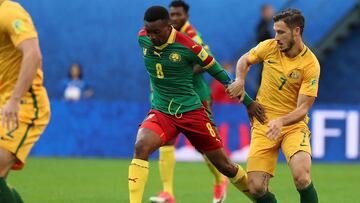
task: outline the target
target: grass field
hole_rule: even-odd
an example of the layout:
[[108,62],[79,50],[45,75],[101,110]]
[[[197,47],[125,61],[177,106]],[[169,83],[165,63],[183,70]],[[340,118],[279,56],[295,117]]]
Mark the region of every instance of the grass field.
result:
[[[9,183],[18,189],[26,203],[128,203],[127,177],[129,160],[72,159],[38,158],[30,158],[25,169],[20,172],[12,172],[9,177]],[[357,196],[360,186],[360,164],[343,165],[337,164],[315,164],[312,171],[313,179],[319,194],[320,202],[325,203],[351,203],[360,202]],[[211,203],[212,191],[213,180],[205,164],[199,163],[177,163],[175,173],[175,191],[178,203]],[[280,164],[277,169],[276,176],[271,182],[271,189],[282,203],[294,203],[299,202],[297,193],[293,185],[289,171],[285,164]],[[151,170],[144,196],[143,202],[148,202],[148,198],[153,194],[157,193],[161,188],[159,180],[158,166],[156,160],[150,163]],[[228,194],[227,203],[233,203],[248,202],[241,193],[240,193],[230,184]]]

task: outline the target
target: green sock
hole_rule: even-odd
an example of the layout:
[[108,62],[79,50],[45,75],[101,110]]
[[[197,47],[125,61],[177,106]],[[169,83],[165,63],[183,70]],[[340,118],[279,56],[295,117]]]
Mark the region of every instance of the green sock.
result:
[[0,203],[16,203],[16,201],[11,190],[10,189],[7,185],[7,184],[4,178],[2,177],[0,177]]
[[15,188],[12,188],[12,190],[14,197],[16,201],[16,203],[24,203],[20,195]]
[[274,194],[268,191],[267,190],[266,194],[261,197],[257,198],[253,198],[256,200],[256,203],[278,203],[278,201],[276,199]]
[[300,192],[300,197],[301,203],[318,203],[318,198],[317,193],[313,184],[314,183],[310,183],[310,185],[303,189],[298,189],[299,194]]

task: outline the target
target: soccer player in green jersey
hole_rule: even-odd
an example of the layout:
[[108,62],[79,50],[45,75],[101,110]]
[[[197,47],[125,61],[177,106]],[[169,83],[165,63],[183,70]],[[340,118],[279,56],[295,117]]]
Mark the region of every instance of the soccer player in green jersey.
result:
[[[170,203],[175,202],[175,198],[173,190],[173,177],[175,165],[175,149],[174,144],[176,139],[172,139],[159,149],[159,170],[161,179],[163,186],[163,190],[156,196],[151,197],[150,200],[153,203],[157,203],[166,202]],[[181,0],[173,0],[169,6],[170,8],[169,13],[172,26],[178,31],[192,38],[197,43],[203,47],[209,54],[209,48],[204,42],[200,34],[188,21],[189,17],[188,13],[190,8],[188,4]],[[194,67],[194,74],[193,83],[195,92],[198,94],[203,105],[211,113],[211,91],[209,85],[203,75],[203,71],[202,67],[196,64]],[[228,182],[226,178],[220,173],[208,159],[204,156],[205,161],[215,179],[213,203],[221,203],[225,201],[227,184]]]
[[143,51],[145,65],[150,78],[153,94],[150,111],[138,130],[133,159],[130,164],[128,177],[129,189],[130,203],[141,203],[143,194],[149,171],[148,159],[150,154],[170,140],[175,138],[180,132],[184,134],[196,149],[205,155],[219,171],[230,179],[230,180],[238,189],[246,194],[248,193],[246,173],[242,167],[230,161],[223,148],[222,142],[214,125],[193,86],[193,68],[194,64],[198,64],[211,75],[220,82],[225,85],[231,84],[231,79],[227,73],[211,55],[201,46],[195,42],[189,37],[175,30],[170,24],[169,14],[165,7],[158,6],[154,6],[147,9],[144,16],[144,20],[145,28],[139,32],[139,43]]

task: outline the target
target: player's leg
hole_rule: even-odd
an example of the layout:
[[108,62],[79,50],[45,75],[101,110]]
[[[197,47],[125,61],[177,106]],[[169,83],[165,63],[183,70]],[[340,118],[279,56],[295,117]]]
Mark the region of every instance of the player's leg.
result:
[[230,178],[231,182],[240,190],[246,193],[247,192],[246,183],[246,173],[242,167],[230,161],[223,148],[222,142],[214,125],[210,119],[206,111],[202,108],[183,114],[182,118],[179,123],[181,130],[196,149],[201,152],[204,153],[211,162],[221,173]]
[[175,135],[176,131],[172,128],[171,123],[167,123],[167,119],[165,115],[157,111],[152,110],[142,124],[138,130],[137,137],[134,149],[134,156],[129,167],[129,174],[128,179],[129,187],[130,203],[141,203],[144,189],[148,177],[149,169],[148,159],[151,153],[157,149],[163,144],[166,143],[167,139]]
[[300,195],[300,203],[318,203],[318,198],[317,193],[313,184],[311,180],[310,169],[311,171],[311,157],[310,136],[310,132],[306,126],[302,125],[298,125],[292,127],[286,134],[282,144],[282,149],[286,158],[287,158],[288,164],[291,170],[295,185]]
[[226,198],[226,196],[228,181],[224,175],[217,170],[217,169],[205,155],[203,154],[204,159],[209,169],[213,175],[214,177],[214,182],[215,182],[213,190],[214,195],[213,198],[213,203],[219,203]]
[[140,128],[137,133],[137,137],[134,149],[134,156],[129,167],[128,181],[129,187],[129,193],[130,203],[141,203],[144,190],[147,180],[149,171],[149,167],[148,158],[150,154],[161,146],[162,141],[159,135],[155,132],[147,128]]
[[10,170],[12,166],[15,162],[15,158],[13,154],[6,149],[2,148],[0,148],[0,202],[16,203],[16,201],[13,194],[11,189],[8,186],[6,180],[7,175]]
[[267,125],[262,125],[255,119],[252,131],[252,137],[250,145],[250,150],[248,159],[247,163],[248,179],[248,187],[250,193],[258,203],[273,203],[277,202],[274,194],[269,191],[268,186],[270,178],[274,176],[275,169],[278,156],[278,150],[280,145],[280,141],[274,141],[270,140],[265,136],[267,129]]
[[252,200],[253,200],[252,196],[250,195],[247,183],[248,183],[248,180],[246,172],[241,166],[232,162],[228,157],[225,152],[223,148],[219,148],[211,151],[208,151],[204,152],[208,158],[213,164],[217,169],[219,171],[223,174],[228,177],[233,185],[247,196]]
[[[216,168],[207,157],[203,154],[204,159],[210,171],[213,175],[215,184],[214,183],[213,193],[214,191],[213,202],[216,203],[221,202],[226,198],[226,194],[228,182],[225,176],[216,169]],[[208,114],[211,121],[213,121],[211,106],[211,102],[210,98],[206,100],[202,100],[202,103],[205,108],[206,109]]]
[[156,203],[157,202],[173,201],[174,203],[175,199],[173,189],[173,180],[175,164],[175,149],[174,145],[176,140],[175,138],[165,143],[165,145],[159,148],[159,170],[161,181],[163,186],[163,190],[156,196],[150,197],[150,202]]

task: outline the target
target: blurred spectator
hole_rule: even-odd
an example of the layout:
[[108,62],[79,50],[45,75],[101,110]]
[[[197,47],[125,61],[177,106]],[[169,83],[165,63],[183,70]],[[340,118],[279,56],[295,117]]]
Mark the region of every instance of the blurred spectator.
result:
[[65,100],[73,101],[77,101],[81,99],[87,99],[92,97],[93,95],[93,91],[83,79],[83,74],[82,70],[81,65],[77,63],[73,63],[69,69],[68,78],[63,80],[62,83],[62,87],[63,95]]
[[[225,92],[225,88],[224,87],[219,81],[215,80],[213,80],[210,86],[211,86],[211,98],[213,103],[223,103],[221,104],[228,103],[238,103],[238,100],[230,98],[228,94]],[[232,75],[234,75],[233,68],[232,70],[232,65],[229,63],[228,63],[221,64],[225,70]]]
[[258,23],[256,32],[257,34],[257,41],[258,43],[267,39],[273,38],[274,37],[273,28],[273,23],[272,18],[274,14],[274,12],[273,7],[269,4],[264,4],[261,9],[262,9],[262,17],[259,23]]

